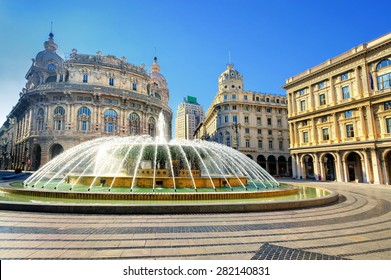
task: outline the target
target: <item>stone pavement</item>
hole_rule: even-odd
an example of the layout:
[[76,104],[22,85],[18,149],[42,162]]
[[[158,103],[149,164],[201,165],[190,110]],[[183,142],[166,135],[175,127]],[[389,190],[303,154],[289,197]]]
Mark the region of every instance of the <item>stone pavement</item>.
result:
[[191,259],[231,259],[235,260],[268,259],[338,259],[391,260],[391,186],[361,184],[288,180],[293,184],[320,186],[338,191],[341,195],[339,202],[331,205],[316,208],[282,211],[222,214],[132,215],[93,215],[37,213],[6,211],[0,211],[0,259]]

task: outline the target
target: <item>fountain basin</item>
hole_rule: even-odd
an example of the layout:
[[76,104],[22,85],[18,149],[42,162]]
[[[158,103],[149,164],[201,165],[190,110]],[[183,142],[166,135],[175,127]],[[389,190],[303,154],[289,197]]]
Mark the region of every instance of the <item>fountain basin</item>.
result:
[[0,209],[7,210],[42,212],[100,214],[163,214],[186,213],[214,213],[237,212],[250,212],[304,208],[330,204],[338,200],[339,196],[336,192],[314,187],[299,187],[287,186],[283,189],[266,191],[224,192],[165,193],[140,192],[128,193],[71,192],[59,191],[35,190],[13,187],[8,184],[2,184],[0,188]]

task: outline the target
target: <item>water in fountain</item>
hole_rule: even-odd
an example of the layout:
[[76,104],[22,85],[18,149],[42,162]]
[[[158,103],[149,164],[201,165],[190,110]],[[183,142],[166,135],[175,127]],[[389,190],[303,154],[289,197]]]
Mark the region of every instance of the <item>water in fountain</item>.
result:
[[182,191],[226,191],[261,190],[278,187],[279,183],[259,165],[238,151],[226,146],[217,143],[197,140],[192,141],[179,139],[168,141],[165,136],[166,129],[162,112],[159,117],[157,128],[157,135],[154,139],[148,135],[123,137],[105,137],[86,142],[64,152],[38,170],[35,174],[25,181],[25,187],[64,190],[76,190],[101,191],[143,191],[150,190],[154,192],[167,191],[171,192]]

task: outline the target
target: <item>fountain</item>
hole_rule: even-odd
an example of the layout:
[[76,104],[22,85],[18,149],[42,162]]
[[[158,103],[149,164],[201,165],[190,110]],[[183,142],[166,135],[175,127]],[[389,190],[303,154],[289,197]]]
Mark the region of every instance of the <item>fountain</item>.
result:
[[[4,187],[2,191],[35,197],[53,198],[58,200],[65,199],[65,204],[69,205],[69,199],[74,199],[85,206],[71,211],[82,212],[96,211],[96,204],[104,204],[102,212],[148,213],[163,212],[248,211],[302,207],[307,205],[294,203],[270,203],[270,197],[280,199],[285,196],[303,196],[307,196],[299,188],[280,184],[258,164],[237,150],[217,143],[197,140],[193,141],[177,139],[167,141],[164,135],[165,125],[162,114],[159,117],[156,137],[145,135],[122,137],[107,137],[88,141],[66,151],[48,163],[23,182],[23,188]],[[318,205],[335,201],[339,196],[322,189],[324,199],[320,204],[319,199],[306,201],[311,205]],[[85,203],[93,201],[94,210],[86,210]],[[269,198],[265,204],[256,200]],[[122,201],[125,205],[120,205],[112,201]],[[71,208],[75,209],[73,200]],[[162,204],[156,201],[167,201]],[[128,204],[134,202],[137,206]],[[0,203],[3,209],[5,203]]]

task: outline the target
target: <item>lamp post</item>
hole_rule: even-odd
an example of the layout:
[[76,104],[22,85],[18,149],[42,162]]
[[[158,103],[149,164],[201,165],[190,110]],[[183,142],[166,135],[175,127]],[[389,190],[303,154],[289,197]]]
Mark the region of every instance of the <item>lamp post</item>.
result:
[[235,134],[236,143],[236,147],[232,147],[238,150],[239,148],[239,129],[241,128],[241,124],[236,122],[234,122],[231,127],[234,130]]

